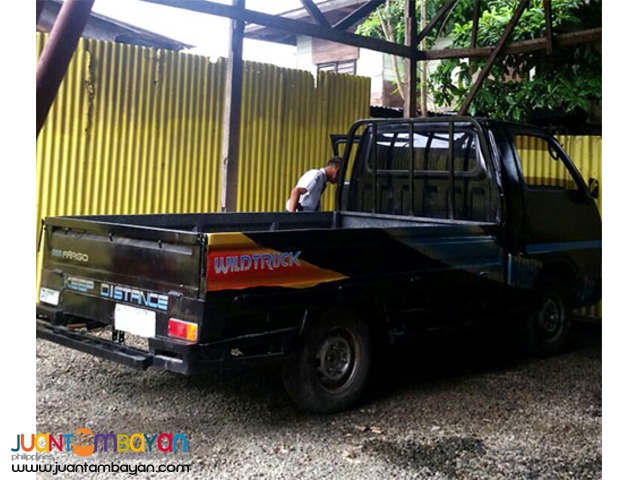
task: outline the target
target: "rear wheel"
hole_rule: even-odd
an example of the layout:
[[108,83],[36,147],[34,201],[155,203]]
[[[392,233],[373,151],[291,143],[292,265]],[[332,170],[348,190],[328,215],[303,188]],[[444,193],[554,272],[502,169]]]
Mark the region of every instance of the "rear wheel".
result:
[[285,364],[283,374],[285,387],[290,396],[299,406],[308,411],[320,413],[330,413],[348,409],[356,405],[361,399],[364,393],[371,368],[372,347],[370,331],[365,322],[346,309],[328,311],[318,321],[313,324],[302,338],[299,348]]
[[526,325],[528,346],[530,351],[538,356],[547,357],[560,353],[566,346],[569,338],[571,323],[571,309],[566,286],[557,280],[547,280],[541,284],[532,307],[527,317]]

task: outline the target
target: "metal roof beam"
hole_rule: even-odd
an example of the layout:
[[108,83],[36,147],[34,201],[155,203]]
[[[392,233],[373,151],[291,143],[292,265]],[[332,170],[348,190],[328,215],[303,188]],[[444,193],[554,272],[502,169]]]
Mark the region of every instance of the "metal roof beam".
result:
[[241,10],[231,6],[203,0],[141,0],[145,2],[178,8],[208,14],[225,17],[275,28],[297,34],[309,36],[390,54],[408,58],[415,57],[418,51],[410,47],[382,40],[376,39],[300,21],[293,20],[252,10]]
[[417,36],[416,40],[416,44],[419,44],[426,36],[445,15],[457,4],[458,0],[450,0],[447,4],[443,5],[443,6],[436,14],[431,21]]
[[[418,56],[419,60],[432,60],[445,59],[468,58],[485,58],[489,57],[495,47],[480,47],[478,48],[461,48],[420,51]],[[602,27],[592,29],[555,35],[553,39],[555,47],[563,47],[586,43],[596,42],[602,40]],[[547,37],[542,38],[534,39],[511,43],[505,45],[502,51],[503,54],[515,54],[547,49]]]
[[336,23],[332,28],[339,30],[345,30],[352,26],[363,18],[367,16],[378,8],[382,4],[386,1],[384,0],[371,0],[364,4],[356,10],[343,19]]
[[312,0],[300,0],[303,5],[305,9],[318,25],[328,28],[332,28],[330,24],[319,9]]

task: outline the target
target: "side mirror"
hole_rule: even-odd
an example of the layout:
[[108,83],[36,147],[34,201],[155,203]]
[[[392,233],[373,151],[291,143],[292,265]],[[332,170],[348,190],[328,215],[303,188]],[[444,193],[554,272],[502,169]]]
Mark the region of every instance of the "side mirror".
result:
[[593,178],[589,178],[588,184],[588,188],[590,196],[595,199],[599,199],[599,182],[597,179]]

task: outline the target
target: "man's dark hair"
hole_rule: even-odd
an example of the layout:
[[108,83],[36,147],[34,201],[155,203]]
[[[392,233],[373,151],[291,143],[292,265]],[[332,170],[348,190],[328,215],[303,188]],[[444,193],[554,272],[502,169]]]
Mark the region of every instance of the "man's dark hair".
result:
[[326,165],[327,167],[332,165],[336,167],[338,169],[341,167],[342,163],[342,158],[338,156],[333,156],[335,157],[330,158],[327,163]]

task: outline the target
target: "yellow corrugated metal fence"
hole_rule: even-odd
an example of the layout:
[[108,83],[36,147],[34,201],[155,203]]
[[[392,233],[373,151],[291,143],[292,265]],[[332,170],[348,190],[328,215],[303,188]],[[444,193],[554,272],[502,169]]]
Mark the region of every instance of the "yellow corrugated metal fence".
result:
[[[122,44],[82,39],[37,144],[37,221],[45,215],[75,214],[208,212],[219,210],[219,171],[225,59],[212,63],[203,57]],[[246,61],[244,70],[238,203],[240,211],[282,210],[288,193],[299,176],[308,168],[322,166],[331,154],[329,133],[344,133],[353,121],[367,116],[370,79],[322,73],[316,82],[310,73]],[[38,33],[38,56],[43,47],[46,36]]]

